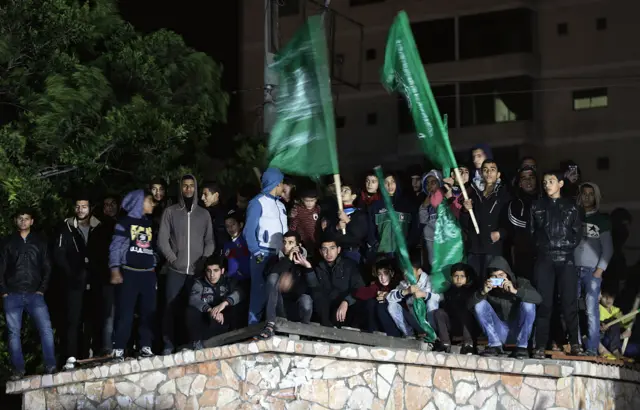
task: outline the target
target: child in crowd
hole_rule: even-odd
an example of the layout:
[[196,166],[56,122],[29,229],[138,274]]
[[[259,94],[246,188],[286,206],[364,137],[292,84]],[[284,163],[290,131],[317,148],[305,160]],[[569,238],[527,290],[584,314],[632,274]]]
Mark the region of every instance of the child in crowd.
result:
[[442,296],[439,307],[434,313],[434,317],[438,338],[440,342],[439,350],[450,353],[451,349],[451,338],[452,334],[461,334],[463,338],[463,344],[461,348],[461,354],[465,355],[474,353],[475,335],[475,331],[476,325],[472,314],[468,307],[469,302],[474,292],[474,286],[473,279],[475,275],[471,267],[462,263],[458,263],[451,266],[451,286]]
[[186,318],[190,339],[193,344],[193,348],[197,350],[204,348],[203,341],[228,331],[234,313],[232,308],[240,303],[245,297],[236,280],[225,275],[225,268],[224,259],[214,255],[206,259],[204,276],[196,280],[191,289]]
[[419,253],[414,253],[410,256],[413,269],[413,273],[418,282],[414,285],[410,285],[406,278],[400,282],[398,286],[388,294],[387,299],[389,305],[388,310],[396,325],[405,336],[410,336],[415,333],[418,337],[424,336],[424,332],[420,326],[418,320],[415,316],[413,309],[414,301],[418,298],[425,299],[427,307],[427,320],[433,325],[433,313],[438,307],[440,295],[432,293],[430,278],[422,269],[421,259]]
[[616,296],[615,290],[611,289],[602,289],[599,306],[600,328],[601,337],[599,347],[599,353],[605,357],[614,358],[619,358],[622,356],[621,349],[622,345],[621,340],[631,336],[631,330],[629,325],[633,322],[633,317],[615,324],[605,329],[606,324],[622,317],[622,312],[620,308],[614,305]]
[[155,204],[152,194],[138,189],[126,195],[122,203],[122,207],[128,215],[120,219],[116,225],[109,251],[109,266],[111,270],[111,284],[119,285],[116,307],[117,317],[115,329],[113,357],[119,361],[124,361],[124,351],[131,333],[136,303],[140,300],[140,308],[138,328],[140,348],[139,355],[143,357],[153,356],[152,348],[153,327],[156,305],[156,275],[155,268],[157,260],[154,247],[155,241],[155,233],[152,228],[153,222],[151,217]]
[[382,198],[379,189],[379,181],[374,171],[370,170],[365,176],[364,189],[362,190],[358,199],[358,206],[363,209],[366,210],[374,203]]
[[318,197],[316,188],[303,190],[300,197],[302,202],[293,206],[290,215],[290,222],[289,229],[300,234],[303,243],[310,249],[315,249],[316,243],[316,229],[320,223],[318,222],[321,210],[318,204]]
[[561,197],[561,190],[564,185],[563,173],[552,171],[543,174],[543,188],[544,196],[532,203],[529,228],[537,249],[537,256],[533,275],[535,287],[542,297],[542,302],[538,307],[536,315],[536,329],[534,359],[545,359],[545,349],[548,344],[552,309],[558,293],[562,312],[571,347],[571,355],[584,356],[579,341],[578,300],[578,278],[574,262],[574,251],[582,237],[582,218],[581,213],[574,201]]
[[343,203],[343,212],[339,215],[337,219],[330,219],[329,224],[341,245],[343,255],[360,264],[368,235],[368,226],[369,220],[367,212],[355,206],[354,202],[357,196],[352,185],[345,181],[341,188],[341,195]]
[[442,183],[442,176],[440,172],[434,169],[425,175],[422,179],[422,189],[425,195],[423,203],[419,207],[418,214],[420,225],[422,229],[423,240],[426,247],[429,263],[432,264],[433,260],[434,239],[437,215],[437,206],[441,203],[443,196],[440,190]]
[[[224,223],[226,231],[229,236],[230,240],[225,243],[223,249],[223,253],[227,265],[226,276],[236,281],[237,285],[245,295],[249,295],[251,282],[250,269],[250,255],[246,241],[242,234],[242,230],[244,227],[244,219],[243,214],[239,211],[231,210],[225,217]],[[249,305],[248,301],[245,301],[234,307],[234,323],[230,323],[230,329],[238,329],[246,326],[249,309]]]
[[370,332],[377,331],[381,331],[390,336],[400,337],[402,335],[394,322],[388,311],[388,304],[387,297],[389,293],[393,288],[393,279],[395,274],[395,270],[392,261],[388,259],[382,259],[376,263],[375,269],[377,280],[371,282],[369,286],[362,287],[356,290],[354,294],[355,298],[363,305],[367,316],[366,331]]

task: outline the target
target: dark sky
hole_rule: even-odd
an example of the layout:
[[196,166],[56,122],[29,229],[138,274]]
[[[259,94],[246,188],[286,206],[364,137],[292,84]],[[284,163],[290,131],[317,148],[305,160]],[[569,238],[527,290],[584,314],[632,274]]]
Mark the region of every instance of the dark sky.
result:
[[[238,89],[238,46],[239,24],[239,1],[233,0],[215,0],[211,1],[193,0],[172,1],[162,0],[119,0],[119,7],[123,18],[131,23],[140,32],[150,32],[163,28],[167,28],[181,35],[188,45],[198,50],[206,53],[222,64],[224,68],[223,81],[223,88],[228,92]],[[238,105],[232,94],[231,96],[228,119],[228,125],[219,130],[228,135],[233,135],[237,129],[237,117]]]

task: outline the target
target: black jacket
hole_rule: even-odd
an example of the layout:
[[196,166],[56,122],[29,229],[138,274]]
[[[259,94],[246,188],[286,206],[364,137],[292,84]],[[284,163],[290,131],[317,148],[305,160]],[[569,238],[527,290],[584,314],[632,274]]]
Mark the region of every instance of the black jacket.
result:
[[552,199],[544,197],[534,202],[531,208],[529,228],[539,256],[549,257],[554,261],[573,260],[574,251],[582,237],[582,212],[575,203],[566,198]]
[[471,283],[458,288],[451,284],[448,290],[444,294],[444,300],[441,300],[439,307],[449,311],[457,311],[463,309],[468,309],[469,302],[476,289],[475,283]]
[[348,249],[363,249],[366,245],[369,232],[369,216],[367,212],[357,208],[350,216],[350,221],[346,226],[346,234],[343,234],[341,229],[338,226],[340,220],[336,217],[328,220],[328,227],[327,229],[334,233],[339,243],[343,250]]
[[509,242],[514,248],[515,255],[527,255],[536,253],[535,246],[529,228],[531,209],[533,202],[538,199],[538,195],[530,195],[525,193],[520,190],[516,198],[512,200],[509,204],[507,212],[509,222],[508,226],[509,235]]
[[11,293],[31,293],[40,292],[44,293],[47,289],[51,275],[51,265],[49,259],[47,242],[36,233],[30,233],[24,240],[18,233],[14,233],[3,240],[0,261],[0,294]]
[[479,290],[475,291],[469,301],[469,307],[473,309],[476,304],[484,300],[487,300],[501,320],[508,321],[516,316],[519,311],[519,303],[526,302],[538,305],[542,302],[542,297],[527,279],[515,277],[507,261],[502,256],[495,256],[488,265],[488,271],[501,270],[505,272],[517,291],[516,295],[498,288],[492,290],[485,295],[482,294],[483,288],[483,284],[478,285]]
[[291,298],[296,298],[303,294],[308,293],[309,282],[313,283],[313,269],[308,269],[302,266],[296,264],[286,256],[283,255],[271,266],[265,269],[265,276],[272,274],[282,275],[283,273],[288,272],[292,274],[294,282],[294,286],[288,293]]
[[228,212],[224,206],[220,203],[214,206],[206,208],[209,213],[211,217],[212,225],[214,231],[215,251],[216,254],[221,254],[223,251],[225,243],[229,241],[230,239],[225,226],[225,218]]
[[[507,211],[510,200],[510,196],[506,189],[502,184],[498,183],[494,190],[488,197],[484,197],[482,192],[478,190],[475,184],[471,184],[470,197],[473,203],[473,210],[479,226],[480,233],[477,235],[468,212],[462,211],[460,219],[461,224],[468,234],[469,242],[469,252],[478,254],[495,255],[503,255],[503,246],[508,234],[507,226],[508,222],[507,217]],[[494,243],[491,239],[491,233],[496,231],[500,232],[500,239]],[[479,278],[484,273],[478,272]]]
[[339,255],[332,267],[326,261],[322,260],[314,270],[315,275],[311,279],[311,286],[316,294],[320,293],[329,301],[340,300],[347,301],[350,306],[354,304],[356,300],[353,294],[358,288],[365,286],[357,265],[353,260]]
[[110,240],[105,240],[106,230],[101,230],[101,223],[96,217],[91,217],[88,239],[86,243],[82,234],[77,226],[76,218],[72,217],[64,221],[54,244],[54,258],[56,265],[64,277],[68,286],[75,288],[85,287],[87,283],[96,284],[104,281],[104,267],[105,253],[108,254]]

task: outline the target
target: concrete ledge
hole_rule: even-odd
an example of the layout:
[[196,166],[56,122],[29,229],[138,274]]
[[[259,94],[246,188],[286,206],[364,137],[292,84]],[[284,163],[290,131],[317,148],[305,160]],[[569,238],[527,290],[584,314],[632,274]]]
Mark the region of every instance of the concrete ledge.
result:
[[[303,401],[294,409],[317,408],[437,409],[428,405],[433,400],[439,409],[465,405],[469,408],[496,408],[498,402],[508,408],[611,408],[640,408],[640,371],[586,362],[521,360],[435,353],[409,349],[397,349],[291,340],[276,336],[270,340],[232,345],[126,362],[44,376],[35,376],[7,384],[7,393],[25,395],[24,408],[29,410],[43,408],[185,408],[189,402],[193,408],[216,406],[222,408],[235,402],[234,408],[290,408],[291,403]],[[399,390],[391,404],[389,390]],[[334,393],[339,398],[335,405],[329,405]],[[254,395],[261,397],[257,402],[251,401]],[[166,384],[175,379],[172,389]]]

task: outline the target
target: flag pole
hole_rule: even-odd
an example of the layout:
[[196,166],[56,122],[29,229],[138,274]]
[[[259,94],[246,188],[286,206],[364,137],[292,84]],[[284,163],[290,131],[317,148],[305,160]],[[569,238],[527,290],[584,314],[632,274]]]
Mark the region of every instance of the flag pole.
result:
[[[339,174],[335,174],[333,175],[334,179],[334,183],[336,192],[336,197],[339,209],[340,215],[344,212],[344,209],[341,194],[341,179]],[[343,228],[342,231],[343,235],[346,235],[346,228]]]
[[[461,189],[463,196],[465,200],[469,200],[469,197],[465,186],[461,176],[458,168],[454,168],[454,172],[455,174],[456,180]],[[479,228],[473,209],[469,209],[471,210],[468,210],[470,216],[476,232],[476,234],[479,234]]]

